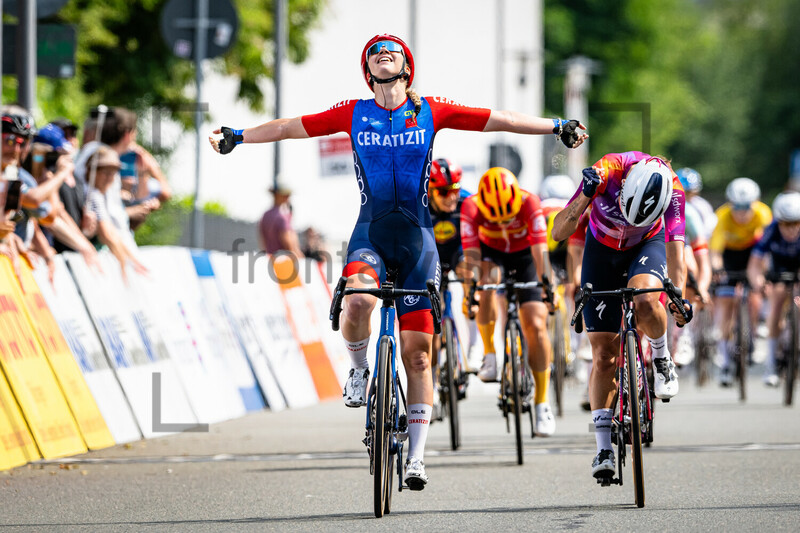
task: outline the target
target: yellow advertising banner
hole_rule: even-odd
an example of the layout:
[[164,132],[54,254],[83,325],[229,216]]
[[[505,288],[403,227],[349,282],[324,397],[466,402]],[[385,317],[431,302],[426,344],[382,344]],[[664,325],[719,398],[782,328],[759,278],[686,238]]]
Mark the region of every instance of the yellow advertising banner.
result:
[[63,335],[40,290],[27,263],[22,262],[20,272],[25,290],[24,297],[29,323],[37,334],[42,348],[49,361],[85,441],[89,449],[98,449],[113,446],[115,442],[66,340]]
[[341,395],[341,389],[325,346],[319,334],[320,328],[327,326],[317,324],[309,296],[300,278],[300,274],[297,263],[292,258],[285,256],[274,256],[274,272],[283,296],[287,312],[287,317],[295,337],[300,345],[317,392],[320,400],[338,399]]
[[[0,364],[30,429],[32,435],[43,457],[47,459],[82,453],[87,450],[76,423],[45,355],[27,318],[22,293],[9,259],[0,255]],[[26,286],[26,290],[33,288]]]
[[20,412],[12,392],[4,375],[0,371],[0,470],[5,470],[25,464],[41,457],[26,424],[25,420]]

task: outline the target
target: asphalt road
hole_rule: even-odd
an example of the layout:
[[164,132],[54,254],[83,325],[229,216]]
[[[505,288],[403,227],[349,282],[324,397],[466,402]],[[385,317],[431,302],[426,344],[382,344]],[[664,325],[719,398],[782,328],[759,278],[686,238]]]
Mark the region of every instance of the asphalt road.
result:
[[347,409],[338,402],[276,413],[266,411],[212,426],[209,432],[179,434],[98,451],[67,460],[40,463],[0,473],[0,531],[428,531],[572,530],[605,531],[797,531],[800,520],[800,407],[782,407],[780,390],[763,388],[756,374],[751,379],[748,403],[739,404],[735,391],[710,385],[699,391],[684,371],[680,395],[667,405],[657,405],[655,446],[645,451],[646,508],[634,507],[630,465],[625,472],[626,485],[602,488],[591,478],[590,465],[595,450],[589,415],[579,409],[580,388],[576,385],[568,389],[566,415],[559,420],[555,437],[526,439],[525,465],[516,465],[513,441],[495,404],[496,386],[472,381],[462,408],[463,448],[457,452],[450,451],[446,424],[432,425],[425,459],[430,482],[425,491],[394,493],[392,513],[379,520],[372,516],[372,497],[367,455],[362,444],[364,410]]

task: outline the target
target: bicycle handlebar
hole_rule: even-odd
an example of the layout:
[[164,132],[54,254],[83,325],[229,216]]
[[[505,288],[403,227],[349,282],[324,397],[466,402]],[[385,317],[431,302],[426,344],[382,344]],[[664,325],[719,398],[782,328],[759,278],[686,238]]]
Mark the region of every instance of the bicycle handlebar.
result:
[[381,287],[369,288],[346,288],[347,277],[342,276],[339,280],[333,294],[329,318],[332,323],[332,329],[338,332],[340,324],[340,316],[344,296],[352,294],[367,294],[378,297],[382,300],[390,299],[392,300],[409,295],[426,296],[431,302],[431,314],[433,318],[435,333],[441,333],[441,313],[439,293],[432,279],[426,280],[426,290],[396,289],[390,282]]
[[[470,308],[478,303],[475,298],[476,291],[507,289],[521,289],[541,287],[545,293],[543,300],[545,302],[553,302],[553,294],[552,287],[547,276],[542,276],[542,281],[514,282],[507,281],[502,283],[478,285],[473,279],[471,283],[468,298]],[[474,314],[470,311],[469,319],[475,319]],[[549,313],[553,315],[554,311]]]
[[570,326],[574,327],[577,333],[581,333],[583,329],[582,311],[586,303],[591,296],[631,297],[641,294],[657,292],[665,292],[672,303],[688,323],[692,319],[683,302],[681,289],[675,286],[670,278],[664,278],[662,288],[628,288],[606,291],[593,291],[592,283],[588,283],[576,290],[575,299],[576,307],[570,322]]
[[785,283],[796,283],[800,282],[800,272],[788,271],[782,272],[768,272],[765,278],[768,281],[774,283],[778,282]]

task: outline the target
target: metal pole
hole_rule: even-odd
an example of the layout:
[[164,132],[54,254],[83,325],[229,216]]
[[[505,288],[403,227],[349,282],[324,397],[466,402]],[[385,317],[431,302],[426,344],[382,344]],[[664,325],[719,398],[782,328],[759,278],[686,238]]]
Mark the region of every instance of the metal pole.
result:
[[[566,61],[567,70],[565,78],[564,107],[565,118],[580,120],[583,124],[588,126],[588,104],[586,98],[587,92],[591,85],[591,74],[593,67],[593,63],[590,59],[580,56],[575,56]],[[578,180],[581,170],[587,166],[588,158],[588,141],[579,148],[574,150],[567,150],[567,173],[573,179]]]
[[[532,28],[533,59],[532,106],[532,115],[539,117],[543,116],[544,108],[544,81],[545,77],[544,60],[544,0],[534,0]],[[540,184],[543,178],[544,164],[544,136],[532,136],[529,142],[533,146],[529,176],[533,176],[535,183]]]
[[3,48],[2,44],[3,40],[2,38],[3,34],[2,30],[3,28],[2,22],[3,8],[3,0],[0,0],[0,105],[2,105],[2,74],[3,76],[2,68],[2,64]]
[[[505,109],[504,96],[505,83],[504,54],[505,20],[505,0],[497,0],[496,21],[496,106],[499,111]],[[501,149],[499,145],[503,145],[503,133],[496,133],[496,141],[498,145],[497,165],[503,167],[507,167],[506,154],[505,150]]]
[[18,5],[18,13],[19,23],[17,27],[17,54],[18,98],[19,104],[30,112],[33,112],[36,102],[36,74],[37,70],[36,45],[37,40],[36,25],[36,0],[21,0]]
[[192,217],[192,246],[196,248],[203,247],[204,243],[203,221],[201,215],[199,203],[201,176],[201,148],[203,141],[201,130],[203,118],[202,106],[203,96],[202,88],[203,84],[202,62],[206,56],[207,30],[209,26],[208,13],[209,0],[196,0],[196,19],[194,51],[195,49],[196,93],[195,127],[196,131],[195,178],[195,193]]
[[[282,65],[285,54],[286,42],[287,0],[275,0],[275,46],[274,69],[275,103],[275,118],[280,118],[282,114]],[[274,144],[274,164],[273,187],[277,189],[279,179],[281,171],[280,148],[280,141]]]

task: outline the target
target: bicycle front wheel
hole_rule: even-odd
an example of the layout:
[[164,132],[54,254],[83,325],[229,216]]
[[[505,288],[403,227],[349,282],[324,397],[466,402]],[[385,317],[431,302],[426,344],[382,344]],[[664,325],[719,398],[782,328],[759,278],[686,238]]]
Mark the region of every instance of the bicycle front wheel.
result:
[[746,401],[746,386],[750,339],[749,316],[749,304],[745,296],[738,307],[738,321],[736,333],[736,353],[737,375],[739,387],[739,397],[740,401]]
[[445,359],[446,384],[447,390],[446,398],[450,432],[450,440],[452,450],[457,450],[460,444],[460,431],[458,413],[458,386],[456,380],[456,373],[458,368],[457,361],[457,347],[455,343],[455,339],[453,323],[451,319],[447,318],[444,321]]
[[507,341],[507,354],[510,360],[511,374],[511,389],[510,399],[513,405],[513,409],[517,455],[517,464],[523,465],[523,448],[521,423],[522,417],[520,386],[521,382],[520,378],[521,366],[519,347],[521,343],[520,333],[515,322],[511,321],[508,326]]
[[553,341],[552,351],[554,372],[551,378],[555,394],[555,399],[558,417],[563,417],[563,394],[564,382],[566,378],[566,346],[564,320],[561,309],[557,309],[553,319],[553,333],[552,337]]
[[382,338],[379,347],[379,353],[375,384],[376,388],[375,402],[376,402],[373,454],[374,470],[374,514],[378,519],[390,511],[391,500],[392,472],[389,449],[393,422],[391,417],[392,409],[392,382],[390,373],[389,362],[391,346],[388,338]]
[[785,385],[784,404],[788,406],[792,405],[794,384],[797,373],[798,357],[800,357],[799,348],[800,339],[798,339],[798,320],[800,320],[800,314],[796,305],[792,300],[792,294],[790,291],[789,300],[790,309],[789,316],[789,327],[791,336],[786,356]]
[[639,379],[636,337],[632,330],[626,333],[625,346],[625,352],[627,369],[627,396],[630,418],[630,429],[631,445],[632,467],[636,505],[640,508],[644,506],[645,500],[641,423],[640,412],[640,390],[642,386]]

